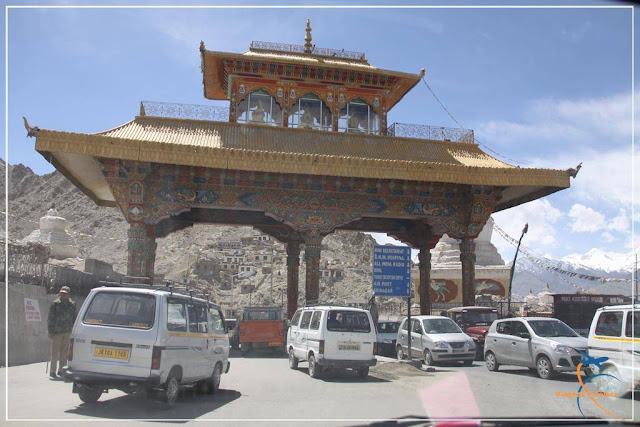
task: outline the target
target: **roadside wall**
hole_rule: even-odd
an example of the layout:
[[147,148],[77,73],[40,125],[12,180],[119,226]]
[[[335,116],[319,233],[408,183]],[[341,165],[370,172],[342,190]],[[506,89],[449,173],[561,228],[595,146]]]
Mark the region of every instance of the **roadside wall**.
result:
[[[49,357],[49,351],[50,339],[48,338],[47,319],[50,305],[58,295],[47,294],[45,287],[16,283],[12,283],[9,287],[8,303],[8,333],[9,365],[12,366],[47,361]],[[25,298],[37,301],[40,315],[38,320],[27,320],[27,311],[25,307]],[[5,316],[0,316],[0,324],[1,328],[0,337],[0,364],[6,367],[5,352]],[[0,305],[3,314],[5,309],[6,283],[0,283]],[[78,311],[86,297],[72,294],[71,297],[76,303]]]

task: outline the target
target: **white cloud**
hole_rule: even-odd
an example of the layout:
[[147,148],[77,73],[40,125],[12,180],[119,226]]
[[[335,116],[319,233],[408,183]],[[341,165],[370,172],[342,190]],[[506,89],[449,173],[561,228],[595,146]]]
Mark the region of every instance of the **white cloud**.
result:
[[637,179],[640,175],[636,172],[636,184],[632,180],[632,170],[640,171],[640,150],[636,150],[635,157],[630,147],[617,150],[601,151],[585,148],[549,158],[535,160],[536,167],[559,169],[573,167],[582,161],[582,167],[575,179],[571,179],[571,187],[563,191],[565,195],[584,204],[588,204],[605,207],[609,209],[620,209],[631,210],[632,198],[635,198],[636,211],[640,211],[640,184]]
[[618,215],[612,219],[608,226],[608,228],[615,231],[624,232],[628,231],[630,227],[630,219],[627,214],[625,209],[620,209]]
[[568,214],[569,217],[574,219],[570,226],[573,232],[595,232],[604,229],[606,226],[606,218],[603,214],[581,204],[574,204]]
[[[542,142],[553,143],[562,142],[563,146],[572,145],[586,146],[592,144],[603,145],[616,141],[624,143],[627,139],[631,143],[631,111],[632,101],[630,92],[606,97],[594,98],[585,98],[574,100],[549,97],[533,100],[526,104],[522,119],[518,121],[495,120],[479,124],[475,129],[481,140],[486,141],[488,145],[495,144],[509,146],[519,141],[535,141],[538,145]],[[635,94],[636,103],[640,102],[640,91]],[[640,118],[640,110],[636,114],[636,124]]]
[[606,242],[610,243],[615,241],[616,239],[612,234],[606,231],[601,234],[602,239]]
[[[548,247],[556,244],[556,238],[557,232],[554,226],[563,216],[562,212],[556,208],[547,199],[540,199],[494,214],[493,217],[497,225],[501,227],[506,233],[516,239],[520,237],[525,223],[529,223],[529,228],[527,233],[523,239],[523,244],[528,245],[532,245],[538,243]],[[508,253],[513,253],[513,246],[500,237],[496,237],[497,233],[495,233],[492,241],[504,257]]]

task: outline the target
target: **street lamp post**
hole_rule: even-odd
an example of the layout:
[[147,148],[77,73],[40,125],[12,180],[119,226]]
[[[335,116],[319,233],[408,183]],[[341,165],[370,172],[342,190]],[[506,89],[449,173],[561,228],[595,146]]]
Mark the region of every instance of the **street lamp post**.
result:
[[511,269],[510,276],[509,288],[508,297],[508,303],[507,312],[510,316],[511,312],[511,301],[512,289],[512,285],[516,262],[521,242],[524,236],[528,231],[528,223],[526,223],[522,231],[522,233],[517,246],[516,251]]

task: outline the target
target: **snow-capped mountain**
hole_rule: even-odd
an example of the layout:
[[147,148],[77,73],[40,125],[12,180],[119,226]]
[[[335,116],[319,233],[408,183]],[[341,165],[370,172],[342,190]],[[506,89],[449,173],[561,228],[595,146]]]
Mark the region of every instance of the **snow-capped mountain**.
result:
[[[522,296],[526,295],[531,291],[536,294],[542,291],[548,283],[553,293],[575,293],[584,289],[594,293],[632,295],[632,283],[626,281],[631,279],[632,275],[634,258],[632,253],[622,254],[602,251],[595,248],[584,254],[571,254],[559,260],[544,258],[541,265],[532,261],[525,256],[519,256],[516,266],[513,283],[513,294]],[[609,279],[624,279],[625,281],[611,281],[592,280],[581,278],[578,275]],[[573,276],[553,270],[554,268],[578,274]]]
[[573,254],[565,256],[560,260],[568,267],[575,269],[581,268],[590,269],[607,272],[606,273],[632,271],[634,259],[634,253],[629,253],[625,254],[612,252],[605,252],[594,248],[584,254]]

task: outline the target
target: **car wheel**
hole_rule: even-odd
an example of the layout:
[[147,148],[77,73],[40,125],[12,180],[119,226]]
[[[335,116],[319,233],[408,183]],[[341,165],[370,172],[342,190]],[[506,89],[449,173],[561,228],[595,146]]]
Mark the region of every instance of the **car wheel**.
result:
[[294,349],[292,348],[290,348],[289,353],[289,367],[294,370],[298,368],[299,359],[294,355]]
[[464,361],[463,362],[464,366],[472,366],[472,365],[474,361],[472,360],[466,360]]
[[488,370],[491,371],[497,371],[499,368],[499,364],[496,357],[494,353],[490,351],[488,351],[485,356],[485,362]]
[[219,363],[217,363],[212,373],[211,378],[207,380],[208,386],[207,393],[211,394],[215,394],[219,389],[221,379],[222,371],[222,365]]
[[308,370],[310,377],[315,378],[319,378],[321,369],[318,365],[313,355],[310,355],[308,361]]
[[369,368],[367,365],[366,367],[360,368],[356,370],[358,377],[363,378],[363,379],[367,377],[369,373]]
[[590,390],[593,392],[595,391],[607,393],[617,393],[617,397],[623,397],[628,391],[626,384],[622,381],[618,371],[614,366],[606,366],[600,373],[604,375],[595,376],[591,382],[595,384],[598,390]]
[[102,389],[95,388],[84,386],[78,389],[78,393],[79,397],[84,403],[89,404],[97,402],[103,393]]
[[172,372],[169,375],[164,387],[164,396],[165,400],[166,408],[170,408],[174,406],[178,396],[179,392],[179,383],[178,378],[176,374]]
[[425,349],[423,354],[424,358],[424,361],[425,365],[430,366],[434,364],[433,356],[432,356],[431,352],[427,349]]
[[406,357],[403,350],[401,345],[397,345],[397,359],[400,360],[404,360]]
[[539,377],[546,380],[553,378],[554,372],[553,367],[548,357],[543,355],[538,358],[536,365],[537,372]]

